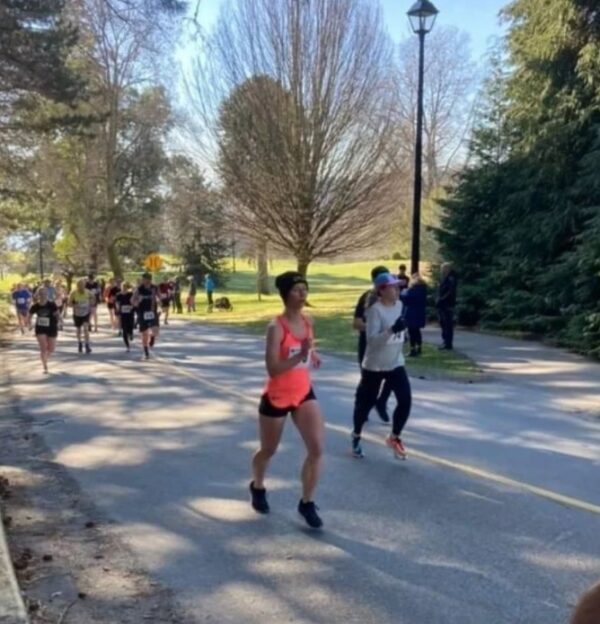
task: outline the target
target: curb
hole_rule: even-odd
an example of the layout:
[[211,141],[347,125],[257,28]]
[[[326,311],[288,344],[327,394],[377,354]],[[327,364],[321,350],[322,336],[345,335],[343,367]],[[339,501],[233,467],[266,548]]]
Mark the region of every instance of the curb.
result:
[[[3,509],[0,502],[0,624],[29,624],[29,620],[22,596],[16,577],[6,538],[3,519]],[[8,372],[6,366],[6,358],[4,358],[3,364],[0,368],[0,383],[9,383]]]
[[0,624],[29,624],[29,620],[15,574],[7,544],[5,535],[3,522],[0,522]]

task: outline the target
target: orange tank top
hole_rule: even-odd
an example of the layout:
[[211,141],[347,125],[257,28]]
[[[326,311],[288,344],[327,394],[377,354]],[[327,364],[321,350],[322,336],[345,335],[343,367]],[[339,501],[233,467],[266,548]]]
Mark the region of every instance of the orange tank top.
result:
[[[272,405],[278,408],[297,407],[308,394],[311,388],[310,369],[310,354],[305,361],[301,362],[293,368],[279,375],[269,378],[264,391]],[[282,329],[283,335],[280,345],[279,356],[281,360],[286,360],[298,354],[301,349],[302,340],[307,336],[312,339],[313,335],[312,328],[305,316],[301,316],[306,329],[306,335],[299,339],[293,334],[285,317],[279,316],[276,321]]]

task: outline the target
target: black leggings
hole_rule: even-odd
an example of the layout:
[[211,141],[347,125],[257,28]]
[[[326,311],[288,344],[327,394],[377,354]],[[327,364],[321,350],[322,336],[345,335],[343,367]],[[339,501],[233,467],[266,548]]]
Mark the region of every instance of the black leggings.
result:
[[121,323],[122,337],[125,344],[128,349],[130,345],[130,341],[133,337],[134,327],[134,314],[121,314],[120,317]]
[[376,371],[362,370],[361,380],[356,391],[354,414],[354,435],[360,436],[364,424],[367,420],[369,413],[376,403],[381,383],[385,379],[390,386],[397,400],[397,406],[394,412],[392,432],[396,437],[400,435],[409,417],[411,408],[411,386],[405,368],[402,366],[390,371]]
[[411,350],[422,346],[422,336],[421,329],[417,327],[409,327],[408,330]]

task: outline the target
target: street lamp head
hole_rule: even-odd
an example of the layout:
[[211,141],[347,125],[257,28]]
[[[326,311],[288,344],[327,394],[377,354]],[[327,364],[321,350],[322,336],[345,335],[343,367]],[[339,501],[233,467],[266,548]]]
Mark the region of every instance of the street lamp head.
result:
[[408,12],[409,20],[413,31],[417,34],[427,34],[432,30],[438,13],[439,13],[438,9],[428,0],[417,0]]

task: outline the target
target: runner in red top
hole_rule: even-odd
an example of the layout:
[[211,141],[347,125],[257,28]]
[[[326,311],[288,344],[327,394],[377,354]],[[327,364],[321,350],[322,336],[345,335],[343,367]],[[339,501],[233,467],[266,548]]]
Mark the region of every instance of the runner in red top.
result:
[[161,308],[164,315],[164,324],[168,325],[169,312],[173,294],[171,284],[165,276],[158,286],[158,290],[160,301]]
[[283,314],[272,321],[268,327],[266,341],[266,366],[269,377],[259,407],[260,449],[255,453],[252,463],[253,480],[250,484],[253,509],[262,514],[270,512],[263,480],[270,460],[277,451],[287,416],[290,412],[293,420],[302,438],[307,452],[301,473],[302,496],[297,509],[311,528],[320,528],[323,524],[313,499],[321,468],[324,431],[322,414],[311,384],[310,367],[319,368],[321,361],[314,348],[314,339],[312,321],[301,313],[308,295],[308,283],[302,275],[296,272],[287,272],[278,276],[275,283],[284,302],[285,308]]

